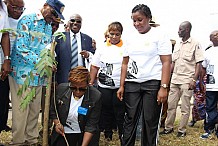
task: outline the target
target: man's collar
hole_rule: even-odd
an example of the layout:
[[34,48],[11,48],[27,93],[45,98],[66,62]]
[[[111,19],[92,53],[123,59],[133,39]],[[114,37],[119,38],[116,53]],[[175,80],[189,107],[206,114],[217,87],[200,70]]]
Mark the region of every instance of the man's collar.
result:
[[189,39],[183,42],[181,38],[180,43],[185,43],[183,44],[187,43],[190,43],[192,39],[190,36]]
[[37,20],[39,20],[44,19],[44,18],[40,10],[39,9],[36,13]]

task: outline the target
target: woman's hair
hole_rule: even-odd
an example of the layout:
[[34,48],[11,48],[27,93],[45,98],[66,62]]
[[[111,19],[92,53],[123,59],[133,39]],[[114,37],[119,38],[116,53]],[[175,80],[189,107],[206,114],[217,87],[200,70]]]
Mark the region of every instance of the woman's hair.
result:
[[132,13],[134,13],[138,11],[147,17],[151,19],[152,19],[152,15],[150,9],[147,5],[141,4],[136,5],[132,10]]
[[84,68],[86,67],[80,66],[78,66],[70,70],[69,76],[68,80],[71,82],[82,82],[86,81],[88,84],[90,80],[90,74],[88,70],[89,69]]
[[111,23],[108,25],[108,32],[112,30],[115,31],[113,30],[118,30],[122,35],[123,29],[123,27],[121,23],[116,21]]

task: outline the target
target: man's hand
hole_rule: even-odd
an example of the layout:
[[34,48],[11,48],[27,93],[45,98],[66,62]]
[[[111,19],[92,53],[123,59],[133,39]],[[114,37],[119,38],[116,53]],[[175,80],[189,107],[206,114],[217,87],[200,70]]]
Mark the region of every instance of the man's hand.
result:
[[83,58],[88,58],[89,56],[89,52],[85,50],[81,51],[80,54],[81,54]]
[[196,81],[194,80],[192,80],[189,85],[189,90],[194,90],[196,87]]
[[5,79],[11,71],[10,64],[10,60],[6,59],[6,61],[5,59],[1,69],[1,79],[4,80],[5,80]]

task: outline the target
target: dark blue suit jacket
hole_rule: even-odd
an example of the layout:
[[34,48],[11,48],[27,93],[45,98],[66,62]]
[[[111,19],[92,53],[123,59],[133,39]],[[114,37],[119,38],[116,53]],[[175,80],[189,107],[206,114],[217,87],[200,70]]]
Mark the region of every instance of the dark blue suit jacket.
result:
[[[56,60],[58,63],[57,68],[56,79],[58,84],[63,83],[68,83],[68,75],[71,68],[70,61],[71,63],[71,43],[70,32],[62,32],[64,33],[66,37],[66,41],[65,41],[62,39],[58,39],[58,37],[56,37],[56,40],[57,44],[55,50],[57,57],[56,55]],[[81,37],[81,41],[82,47],[81,45],[82,50],[85,50],[90,52],[94,54],[95,50],[92,46],[92,38],[86,34],[80,33]],[[83,57],[83,64],[85,67],[85,60]]]

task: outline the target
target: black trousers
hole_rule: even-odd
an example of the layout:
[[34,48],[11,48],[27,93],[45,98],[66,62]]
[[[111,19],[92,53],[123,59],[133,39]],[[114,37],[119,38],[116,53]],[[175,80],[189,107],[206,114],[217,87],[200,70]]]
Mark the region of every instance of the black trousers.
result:
[[114,127],[114,119],[116,123],[116,124],[118,128],[119,138],[121,138],[121,136],[123,133],[123,124],[124,120],[125,108],[124,102],[119,100],[117,97],[117,90],[119,89],[110,89],[98,87],[99,90],[102,94],[102,109],[100,119],[100,129],[103,129],[105,134],[105,137],[108,138],[112,139],[112,130]]
[[158,105],[157,100],[157,94],[159,90],[160,86],[160,81],[156,80],[152,80],[141,83],[131,82],[126,82],[125,87],[125,95],[124,99],[126,107],[126,113],[124,119],[124,133],[122,138],[123,142],[123,146],[133,146],[135,145],[136,133],[137,125],[140,118],[141,112],[142,114],[142,129],[141,146],[156,146],[157,144],[157,136],[158,130],[161,114],[161,109],[162,105]]
[[[81,133],[71,134],[67,134],[65,133],[66,138],[69,145],[70,146],[81,146],[82,144],[83,134]],[[63,136],[59,136],[57,140],[56,139],[56,143],[52,146],[67,146],[67,144]]]
[[[69,145],[70,146],[81,146],[82,144],[83,139],[83,135],[82,133],[72,134],[67,134],[65,133],[66,138]],[[88,146],[99,146],[99,144],[100,132],[96,132],[98,133],[94,134]],[[63,136],[59,136],[55,143],[51,146],[67,146],[66,142]]]
[[9,85],[8,76],[4,81],[0,80],[0,133],[3,130],[5,130],[7,123],[8,118],[9,104]]

